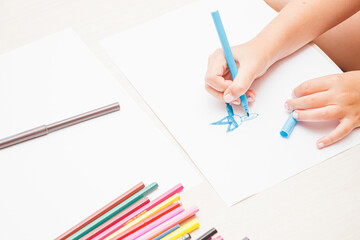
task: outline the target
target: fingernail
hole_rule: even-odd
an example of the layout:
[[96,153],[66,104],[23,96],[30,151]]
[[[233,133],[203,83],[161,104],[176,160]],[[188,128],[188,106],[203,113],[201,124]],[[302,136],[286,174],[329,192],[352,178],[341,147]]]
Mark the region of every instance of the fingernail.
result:
[[320,150],[322,148],[326,146],[325,145],[323,142],[319,142],[317,145]]
[[251,103],[254,102],[254,99],[250,96],[248,96],[247,100],[249,100],[247,101]]
[[235,101],[231,103],[235,104],[233,105],[240,105],[240,101]]
[[296,98],[295,92],[293,90],[292,93],[292,97]]
[[284,107],[286,110],[290,111],[290,108],[287,102],[285,102]]
[[233,101],[234,99],[234,98],[230,93],[228,94],[224,97],[225,102],[229,103]]
[[298,113],[297,112],[293,112],[293,114],[292,114],[295,119],[298,119]]

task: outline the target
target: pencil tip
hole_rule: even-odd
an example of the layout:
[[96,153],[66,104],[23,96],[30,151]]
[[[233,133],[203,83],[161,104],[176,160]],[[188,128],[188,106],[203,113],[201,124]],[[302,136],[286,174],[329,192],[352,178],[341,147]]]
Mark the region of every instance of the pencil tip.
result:
[[247,117],[249,117],[249,113],[247,111]]

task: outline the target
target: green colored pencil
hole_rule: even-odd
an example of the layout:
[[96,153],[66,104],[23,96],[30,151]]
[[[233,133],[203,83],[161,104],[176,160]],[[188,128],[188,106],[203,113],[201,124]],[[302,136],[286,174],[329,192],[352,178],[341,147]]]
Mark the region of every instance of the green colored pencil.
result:
[[138,192],[110,210],[84,227],[67,238],[65,239],[68,240],[77,240],[84,236],[102,224],[109,220],[113,217],[133,204],[153,191],[158,187],[158,183],[153,183]]

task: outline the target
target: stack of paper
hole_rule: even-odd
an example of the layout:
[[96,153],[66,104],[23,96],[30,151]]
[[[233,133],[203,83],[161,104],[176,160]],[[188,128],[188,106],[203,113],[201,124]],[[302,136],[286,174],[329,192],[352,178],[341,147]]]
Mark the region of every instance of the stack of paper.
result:
[[157,195],[181,182],[186,189],[200,182],[200,179],[181,154],[140,109],[122,90],[119,84],[89,50],[73,31],[66,30],[0,56],[0,95],[1,109],[0,128],[1,136],[5,137],[43,124],[47,124],[116,102],[120,102],[121,110],[53,133],[0,151],[0,213],[1,239],[53,239],[111,201],[131,187],[142,181],[146,184],[156,181],[160,187],[152,196]]
[[[316,48],[308,46],[286,59],[277,63],[261,78],[254,83],[253,87],[257,92],[257,101],[249,106],[250,112],[260,114],[256,119],[244,122],[234,132],[226,133],[227,126],[214,126],[209,124],[226,116],[225,104],[219,102],[204,91],[204,77],[207,67],[207,58],[216,49],[221,47],[210,13],[215,10],[219,10],[231,45],[241,44],[251,39],[269,22],[277,15],[263,0],[243,1],[233,0],[212,2],[204,0],[196,3],[104,40],[102,44],[112,58],[187,152],[224,200],[230,205],[267,188],[332,156],[351,147],[360,141],[360,134],[356,131],[342,141],[324,150],[317,150],[316,145],[317,139],[325,135],[335,127],[337,122],[298,124],[289,139],[282,138],[279,132],[289,115],[283,107],[286,100],[291,97],[292,90],[298,85],[306,80],[325,75],[340,72],[338,68]],[[235,107],[235,115],[244,115],[243,108]]]

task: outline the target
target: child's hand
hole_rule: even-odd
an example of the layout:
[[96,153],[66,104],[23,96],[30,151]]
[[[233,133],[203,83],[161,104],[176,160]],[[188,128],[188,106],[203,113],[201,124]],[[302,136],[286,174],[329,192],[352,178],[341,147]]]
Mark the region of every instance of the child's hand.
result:
[[237,75],[233,82],[222,48],[217,50],[209,57],[207,72],[205,78],[205,87],[208,92],[219,100],[229,103],[240,104],[240,96],[246,93],[249,102],[254,102],[256,95],[253,90],[249,90],[250,86],[254,80],[264,74],[270,65],[270,61],[268,61],[266,57],[271,55],[266,53],[266,47],[259,44],[253,40],[249,42],[232,48],[232,52],[239,69],[239,70]]
[[295,110],[293,113],[293,117],[300,121],[324,121],[337,119],[339,121],[339,125],[331,132],[326,136],[319,139],[317,143],[318,148],[320,149],[330,145],[340,140],[350,133],[355,128],[360,126],[360,71],[355,71],[351,72],[327,76],[307,81],[294,89],[294,98],[286,101],[285,106],[288,110]]

